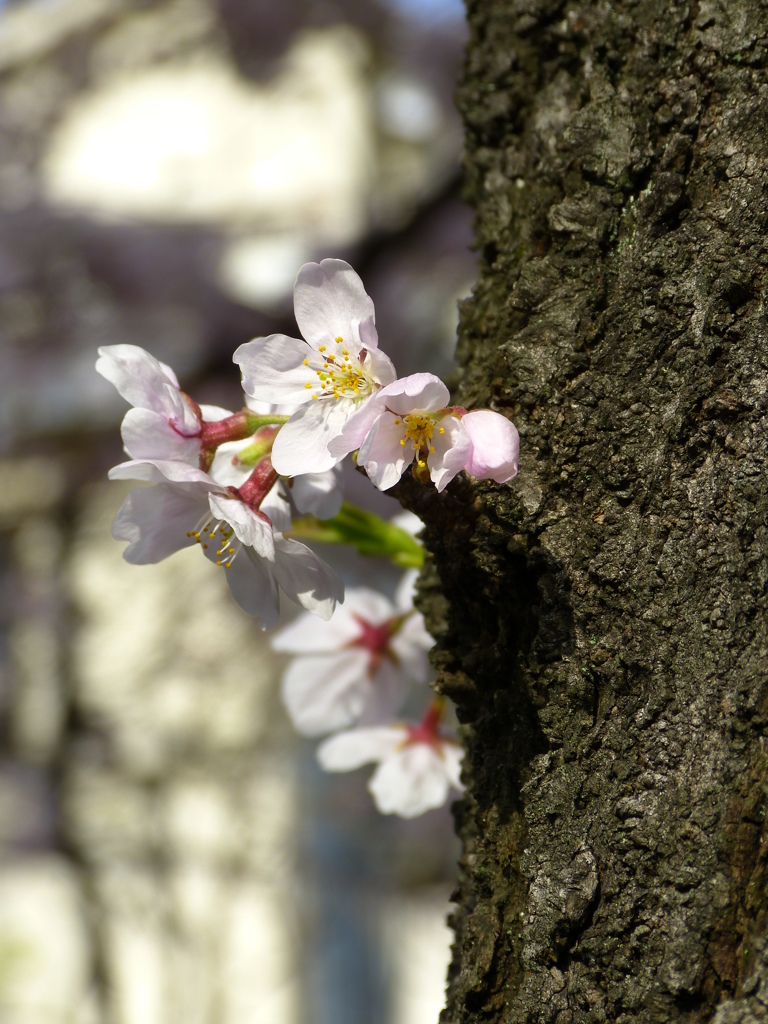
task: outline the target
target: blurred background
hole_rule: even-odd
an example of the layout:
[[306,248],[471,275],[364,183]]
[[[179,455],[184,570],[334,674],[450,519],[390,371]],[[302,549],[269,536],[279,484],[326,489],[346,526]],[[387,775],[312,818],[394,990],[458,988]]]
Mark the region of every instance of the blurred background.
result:
[[[450,373],[459,299],[474,281],[470,213],[459,203],[460,122],[451,102],[464,40],[462,8],[450,0],[0,0],[0,1023],[20,1024],[434,1024],[440,1011],[449,944],[446,916],[457,854],[448,808],[412,821],[380,817],[365,788],[366,772],[328,777],[315,768],[313,744],[294,736],[278,699],[281,663],[263,636],[227,595],[225,581],[192,549],[154,567],[128,567],[108,530],[126,490],[105,480],[107,469],[122,458],[118,426],[127,406],[93,370],[98,345],[132,342],[170,364],[196,400],[236,408],[241,400],[231,352],[250,337],[279,331],[293,335],[292,285],[300,263],[333,255],[351,261],[375,301],[380,340],[400,372]],[[349,583],[395,585],[393,572],[350,556],[337,561]],[[352,473],[350,499],[389,516],[399,508]]]

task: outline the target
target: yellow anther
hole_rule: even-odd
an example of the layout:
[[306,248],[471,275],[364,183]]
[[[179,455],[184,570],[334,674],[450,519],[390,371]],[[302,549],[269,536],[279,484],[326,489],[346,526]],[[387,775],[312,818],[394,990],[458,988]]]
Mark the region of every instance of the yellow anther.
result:
[[335,341],[337,344],[341,344],[343,341],[343,337],[339,336],[336,336]]
[[[348,356],[348,350],[346,349],[342,349],[342,355],[346,357]],[[337,339],[337,341],[340,341],[342,339]]]
[[322,345],[318,347],[318,351],[321,352],[321,353],[326,351],[326,346]]
[[430,446],[429,450],[430,454],[434,454],[435,450],[436,449],[432,446]]
[[309,361],[306,357],[303,361],[303,365],[307,366],[311,365],[309,363]]
[[305,389],[311,389],[313,385],[311,383],[307,383],[304,385]]
[[405,447],[406,445],[406,441],[405,439],[401,439],[400,442],[401,447]]
[[439,432],[442,436],[445,432],[445,428],[441,427],[439,428]]

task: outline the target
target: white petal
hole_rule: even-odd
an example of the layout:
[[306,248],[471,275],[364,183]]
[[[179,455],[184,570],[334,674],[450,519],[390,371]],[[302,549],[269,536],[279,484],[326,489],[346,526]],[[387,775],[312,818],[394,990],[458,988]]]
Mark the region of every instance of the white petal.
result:
[[396,381],[397,375],[393,364],[389,357],[383,352],[377,349],[369,349],[368,355],[364,364],[365,367],[376,382],[383,386],[386,386]]
[[161,411],[165,408],[166,396],[164,385],[169,384],[178,391],[178,382],[172,370],[140,347],[132,345],[123,344],[98,348],[99,358],[96,363],[96,370],[115,386],[120,395],[133,406]]
[[481,409],[470,412],[463,416],[461,422],[470,437],[473,447],[464,469],[473,476],[482,479],[491,479],[499,483],[508,482],[518,473],[519,435],[513,423],[505,417],[490,410]]
[[330,621],[323,621],[308,613],[301,613],[290,623],[278,631],[271,639],[272,646],[277,651],[291,653],[328,653],[337,651],[354,639],[360,632],[359,625],[346,614],[346,600],[344,605],[338,607]]
[[373,314],[359,322],[358,329],[358,335],[361,346],[367,349],[370,354],[378,350],[378,337],[375,325],[375,318]]
[[215,481],[223,486],[229,486],[240,487],[246,481],[253,471],[253,466],[239,462],[237,457],[240,451],[252,443],[251,437],[243,440],[223,443],[217,448],[208,473]]
[[446,740],[441,744],[440,751],[443,759],[444,771],[451,785],[460,791],[464,788],[461,782],[461,769],[463,754],[463,750],[459,744],[451,741]]
[[247,408],[259,415],[290,416],[297,412],[299,407],[295,404],[278,404],[260,401],[245,395],[245,403]]
[[289,529],[292,524],[290,503],[285,490],[287,483],[284,479],[278,479],[277,483],[268,493],[260,505],[260,509],[270,520],[274,533],[281,533]]
[[339,576],[327,564],[304,545],[276,534],[274,539],[275,545],[275,576],[281,588],[289,598],[323,619],[330,619],[336,604],[344,600],[344,586]]
[[382,490],[386,490],[398,482],[405,469],[413,460],[416,453],[409,441],[404,447],[400,442],[404,437],[403,425],[396,425],[394,415],[386,411],[377,420],[361,446],[358,458],[358,464],[363,465],[369,477],[376,487]]
[[393,638],[390,645],[392,650],[399,660],[400,670],[402,674],[414,683],[421,684],[427,681],[432,672],[428,657],[428,652],[434,645],[432,639],[420,623],[421,616],[415,615],[410,617],[400,630]]
[[285,476],[297,476],[303,474],[327,471],[337,464],[341,457],[332,456],[328,449],[329,442],[339,435],[355,404],[352,400],[336,400],[329,398],[311,402],[282,427],[276,437],[272,451],[272,463],[279,474]]
[[[374,303],[365,291],[362,281],[349,264],[338,259],[325,259],[318,263],[306,263],[299,271],[294,290],[294,301],[296,321],[304,338],[315,348],[341,336],[351,352],[357,353],[362,345],[372,349],[377,343],[372,329],[374,313]],[[370,321],[363,330],[365,342],[360,338],[360,324]]]
[[122,463],[112,468],[108,473],[109,479],[134,479],[155,483],[159,483],[166,480],[175,483],[196,484],[201,494],[210,491],[223,493],[224,491],[208,474],[194,466],[176,461],[142,459]]
[[421,743],[411,743],[383,761],[370,780],[368,787],[374,798],[378,809],[383,813],[394,813],[406,818],[411,818],[444,804],[448,795],[449,785],[442,760],[429,745]]
[[128,541],[129,545],[122,553],[127,562],[135,564],[150,564],[155,563],[183,548],[195,543],[194,539],[187,536],[187,532],[193,530],[207,509],[207,497],[196,488],[191,488],[164,482],[151,487],[138,488],[130,492],[117,514],[111,531],[115,539]]
[[341,508],[343,497],[341,467],[337,465],[334,469],[321,473],[311,473],[295,477],[290,483],[290,494],[299,512],[313,515],[321,519],[327,519],[337,515]]
[[122,437],[127,453],[135,460],[148,459],[167,461],[182,461],[198,467],[201,447],[198,436],[184,436],[169,423],[167,416],[149,409],[133,408],[124,417],[121,428]]
[[[322,368],[323,360],[308,345],[297,339],[282,335],[272,335],[265,338],[256,339],[240,346],[234,353],[233,361],[240,365],[243,378],[243,388],[252,398],[269,403],[284,403],[301,404],[310,401],[314,389],[305,387],[308,383],[315,385],[318,379],[313,371]],[[304,362],[305,358],[310,362],[308,367]]]
[[360,713],[359,720],[361,725],[376,725],[392,720],[393,715],[399,711],[411,689],[410,682],[403,673],[401,666],[393,664],[388,658],[384,658],[379,664],[375,673],[372,684],[367,692],[365,703]]
[[236,498],[230,498],[215,494],[209,494],[209,508],[214,518],[227,523],[233,528],[235,535],[241,543],[252,549],[263,558],[271,562],[275,560],[275,551],[272,528],[269,523],[253,511],[242,501]]
[[279,615],[279,595],[276,581],[273,576],[271,563],[264,560],[251,548],[243,547],[229,568],[222,568],[233,596],[240,607],[248,614],[258,619],[260,627],[265,630],[273,627],[277,622]]
[[[348,588],[343,611],[353,621],[358,617],[371,624],[381,624],[396,614],[396,610],[391,601],[381,592],[365,587]],[[358,625],[357,633],[361,632]]]
[[443,435],[437,430],[433,433],[432,444],[435,450],[429,457],[428,462],[431,477],[438,491],[442,491],[464,466],[472,450],[472,443],[460,420],[448,414],[440,420],[440,425],[444,430]]
[[387,408],[400,415],[422,411],[436,411],[446,407],[450,399],[450,394],[445,384],[435,375],[427,373],[417,373],[397,380],[381,390],[380,397],[385,397]]
[[365,764],[381,760],[391,755],[407,739],[407,732],[402,726],[355,729],[337,734],[320,745],[317,751],[317,758],[321,766],[327,771],[336,772],[353,770]]
[[229,417],[234,414],[230,411],[217,406],[207,405],[200,405],[199,407],[203,419],[208,422],[215,422]]
[[347,727],[359,718],[367,702],[371,685],[367,675],[367,656],[363,650],[351,650],[331,655],[318,655],[294,659],[289,665],[283,677],[282,690],[283,701],[296,729],[304,735],[319,735]]
[[375,392],[368,400],[357,403],[355,408],[345,421],[341,431],[328,445],[329,452],[335,457],[342,458],[349,453],[360,447],[378,418],[385,410],[385,399],[378,399],[382,392]]

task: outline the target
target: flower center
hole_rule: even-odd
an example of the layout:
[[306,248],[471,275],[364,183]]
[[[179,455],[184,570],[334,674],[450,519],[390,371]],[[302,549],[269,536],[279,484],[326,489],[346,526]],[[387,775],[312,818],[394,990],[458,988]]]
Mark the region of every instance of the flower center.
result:
[[423,457],[417,459],[419,466],[425,466],[427,456],[435,452],[432,440],[435,428],[441,435],[445,433],[445,428],[437,425],[436,419],[426,412],[415,412],[399,417],[395,417],[395,426],[403,425],[404,435],[400,440],[400,446],[405,448],[409,442],[414,452],[423,453]]
[[220,546],[216,550],[216,565],[229,569],[243,544],[234,536],[234,530],[229,524],[213,519],[208,516],[202,519],[192,531],[187,531],[186,536],[195,540],[203,550],[207,550],[211,541]]
[[[335,350],[324,345],[319,346],[317,350],[323,360],[322,368],[314,370],[318,381],[308,382],[304,385],[306,389],[313,389],[312,400],[324,397],[360,399],[367,397],[377,388],[377,384],[356,357],[351,357],[347,349],[343,347],[343,337],[335,337]],[[304,359],[304,365],[310,367],[309,359]]]

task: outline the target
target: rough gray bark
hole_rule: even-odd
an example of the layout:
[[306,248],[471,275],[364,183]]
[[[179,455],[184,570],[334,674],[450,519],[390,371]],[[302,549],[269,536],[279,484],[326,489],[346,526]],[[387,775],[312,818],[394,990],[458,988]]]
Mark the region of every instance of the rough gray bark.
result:
[[434,569],[422,600],[438,638],[440,681],[467,726],[469,793],[457,816],[464,847],[445,1023],[768,1021],[766,777],[768,515],[765,482],[768,369],[765,316],[768,107],[766,0],[610,0],[468,0],[471,36],[460,102],[467,126],[467,169],[483,260],[480,281],[461,314],[458,401],[468,406],[493,404],[511,415],[523,436],[520,476],[511,486],[454,484],[442,498],[402,486],[426,522]]

